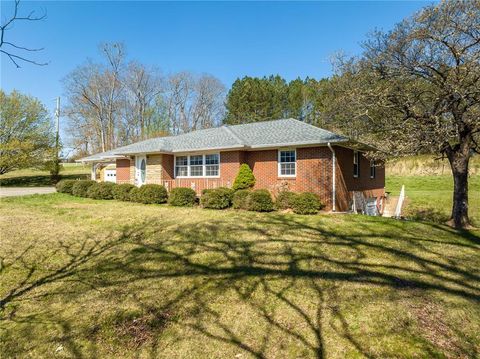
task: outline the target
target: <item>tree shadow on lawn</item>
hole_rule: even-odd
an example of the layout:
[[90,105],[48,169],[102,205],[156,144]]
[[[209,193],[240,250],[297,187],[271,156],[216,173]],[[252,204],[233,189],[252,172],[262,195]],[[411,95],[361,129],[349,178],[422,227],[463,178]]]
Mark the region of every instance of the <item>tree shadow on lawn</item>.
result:
[[[7,187],[35,187],[54,186],[57,181],[53,180],[50,175],[36,175],[34,176],[20,176],[16,177],[0,178],[0,186]],[[60,174],[60,179],[76,180],[77,179],[89,179],[89,175],[76,174],[72,174],[64,175]]]
[[[120,345],[134,352],[140,349],[147,350],[150,357],[157,357],[186,338],[164,338],[162,333],[169,327],[199,334],[202,339],[192,338],[206,345],[221,345],[221,351],[235,350],[257,358],[286,356],[323,358],[334,349],[336,357],[356,353],[372,358],[398,355],[397,348],[382,344],[382,338],[396,337],[403,345],[414,342],[421,355],[474,356],[478,354],[478,344],[468,339],[468,335],[444,320],[441,332],[435,332],[443,312],[437,295],[474,306],[480,303],[480,277],[475,269],[464,269],[457,259],[442,253],[440,245],[457,246],[455,242],[439,240],[439,244],[417,239],[415,231],[408,232],[400,222],[389,221],[376,233],[372,233],[371,226],[355,223],[359,227],[349,235],[323,228],[320,222],[310,221],[298,216],[266,215],[257,217],[248,225],[219,220],[187,226],[168,227],[166,223],[151,221],[125,228],[120,235],[101,241],[88,238],[59,242],[57,251],[68,259],[61,266],[41,276],[37,272],[43,263],[26,261],[25,253],[3,267],[5,271],[10,265],[23,267],[25,274],[6,294],[0,294],[0,323],[20,323],[32,327],[45,325],[39,318],[45,318],[61,327],[60,340],[74,357],[102,356],[108,341],[114,354]],[[57,297],[66,303],[81,295],[99,297],[118,306],[118,311],[99,316],[87,332],[79,329],[74,319],[66,319],[42,304],[43,299]],[[392,319],[401,319],[407,322],[373,325],[363,330],[358,321],[369,301],[384,305],[391,301],[393,308],[384,308],[391,316],[404,305],[419,316],[409,322],[405,311]],[[465,236],[460,232],[458,248],[478,255],[479,246],[463,242],[477,243],[478,237],[471,233]],[[22,317],[18,312],[23,303],[38,301],[43,310]],[[131,315],[120,315],[122,300],[128,301],[138,309]],[[432,235],[439,235],[447,228],[431,226]],[[87,349],[78,344],[82,339],[90,342]],[[418,322],[427,327],[428,331],[416,327]],[[341,343],[332,350],[332,340]],[[11,331],[6,339],[15,340]],[[30,345],[35,345],[36,338],[32,337]],[[398,339],[409,335],[408,341]]]

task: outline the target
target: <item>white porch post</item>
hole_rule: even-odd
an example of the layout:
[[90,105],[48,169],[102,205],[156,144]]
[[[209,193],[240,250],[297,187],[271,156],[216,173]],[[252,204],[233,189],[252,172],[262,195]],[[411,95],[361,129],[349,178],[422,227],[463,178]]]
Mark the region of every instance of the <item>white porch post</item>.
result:
[[92,163],[91,168],[91,180],[96,180],[96,164],[94,163]]

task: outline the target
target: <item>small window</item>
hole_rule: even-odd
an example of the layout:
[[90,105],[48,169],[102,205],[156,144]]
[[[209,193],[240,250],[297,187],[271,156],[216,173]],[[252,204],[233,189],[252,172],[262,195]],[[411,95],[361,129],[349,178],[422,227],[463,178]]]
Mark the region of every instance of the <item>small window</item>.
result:
[[279,153],[279,165],[278,174],[279,176],[294,177],[296,174],[296,151],[294,150],[280,150]]
[[373,179],[376,177],[376,167],[375,162],[376,161],[372,160],[370,162],[370,178]]
[[354,151],[353,160],[353,176],[354,178],[358,178],[360,174],[359,156],[359,152],[358,151]]
[[178,156],[180,157],[176,157],[175,170],[176,176],[179,177],[184,177],[188,176],[188,157],[186,156]]

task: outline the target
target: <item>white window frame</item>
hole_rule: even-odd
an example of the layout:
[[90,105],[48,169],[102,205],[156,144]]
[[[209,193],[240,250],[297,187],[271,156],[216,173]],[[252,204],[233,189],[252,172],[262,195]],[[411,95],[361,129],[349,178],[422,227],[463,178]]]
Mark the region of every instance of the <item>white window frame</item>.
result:
[[371,160],[370,163],[370,177],[371,179],[375,179],[376,177],[376,169],[375,160]]
[[[278,177],[285,178],[295,178],[297,173],[297,153],[296,148],[283,148],[285,149],[280,149],[278,150],[277,161],[277,173]],[[294,167],[295,174],[291,175],[287,175],[281,174],[281,164],[284,163],[293,163],[291,162],[281,162],[281,152],[288,152],[286,151],[291,152],[292,150],[295,154],[295,158]]]
[[[220,174],[221,168],[221,158],[220,153],[217,152],[213,153],[195,153],[180,155],[174,155],[174,172],[175,178],[188,178],[192,179],[207,178],[220,178],[221,172]],[[217,155],[219,160],[218,167],[218,175],[212,176],[206,176],[206,155]],[[202,156],[202,176],[191,176],[191,170],[190,157],[193,156]],[[187,176],[177,176],[176,169],[177,168],[176,161],[177,157],[187,157]],[[208,166],[212,166],[210,163]],[[197,166],[196,164],[192,166]],[[181,166],[184,167],[186,166]]]
[[[354,151],[353,154],[353,176],[354,178],[358,178],[360,173],[360,152],[358,151]],[[357,169],[355,172],[355,164]]]

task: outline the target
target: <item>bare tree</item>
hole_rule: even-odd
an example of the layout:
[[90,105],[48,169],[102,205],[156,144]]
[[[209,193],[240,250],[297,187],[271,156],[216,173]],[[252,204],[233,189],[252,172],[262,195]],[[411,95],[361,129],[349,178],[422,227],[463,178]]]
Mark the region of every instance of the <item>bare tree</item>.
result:
[[159,120],[159,112],[156,110],[157,106],[157,99],[164,90],[163,81],[158,68],[148,68],[142,64],[134,61],[129,63],[124,80],[125,90],[125,116],[127,131],[127,138],[145,139],[158,132],[159,127],[156,122]]
[[168,82],[168,90],[165,94],[165,101],[168,105],[168,112],[172,127],[172,132],[175,134],[188,132],[199,129],[212,127],[219,124],[224,114],[224,107],[225,87],[219,80],[210,75],[204,75],[197,77],[188,72],[182,72],[170,76]]
[[[117,146],[117,126],[121,119],[121,99],[123,88],[121,77],[124,58],[124,49],[122,44],[101,44],[100,49],[104,54],[107,61],[107,65],[96,64],[90,61],[79,67],[67,76],[64,81],[69,105],[66,109],[66,114],[73,120],[74,132],[85,131],[81,138],[90,138],[93,143],[93,149],[97,150],[98,143],[101,151],[107,151]],[[93,129],[95,136],[91,139]]]
[[195,98],[192,106],[191,119],[188,130],[193,130],[218,126],[225,113],[224,99],[226,90],[223,84],[216,78],[210,75],[203,75],[195,81]]
[[64,83],[68,103],[66,113],[70,121],[69,131],[72,138],[72,145],[80,153],[106,151],[121,145],[144,139],[171,133],[176,134],[217,125],[223,116],[223,104],[225,89],[219,80],[209,75],[195,76],[188,72],[181,72],[163,78],[157,68],[146,66],[138,62],[125,63],[125,52],[122,44],[103,44],[100,49],[104,56],[105,62],[100,64],[89,61],[75,69],[65,78]]
[[365,46],[365,52],[361,58],[341,64],[339,76],[335,78],[336,102],[332,105],[342,109],[337,114],[347,121],[354,119],[358,129],[363,130],[375,139],[375,143],[386,151],[398,155],[412,154],[424,152],[435,153],[448,157],[454,180],[452,223],[458,229],[469,225],[468,210],[468,177],[469,161],[473,153],[480,151],[480,2],[476,0],[463,1],[447,1],[427,7],[418,13],[400,23],[389,33],[375,32]]
[[31,48],[18,45],[6,40],[6,33],[15,22],[24,21],[39,21],[46,18],[46,12],[42,15],[38,16],[35,15],[35,11],[31,11],[28,15],[24,16],[19,15],[19,10],[20,0],[15,0],[13,14],[0,25],[0,53],[6,55],[17,68],[20,68],[20,62],[25,62],[41,66],[47,65],[47,63],[38,62],[28,58],[26,55],[23,55],[24,52],[37,52],[43,50],[43,48]]

